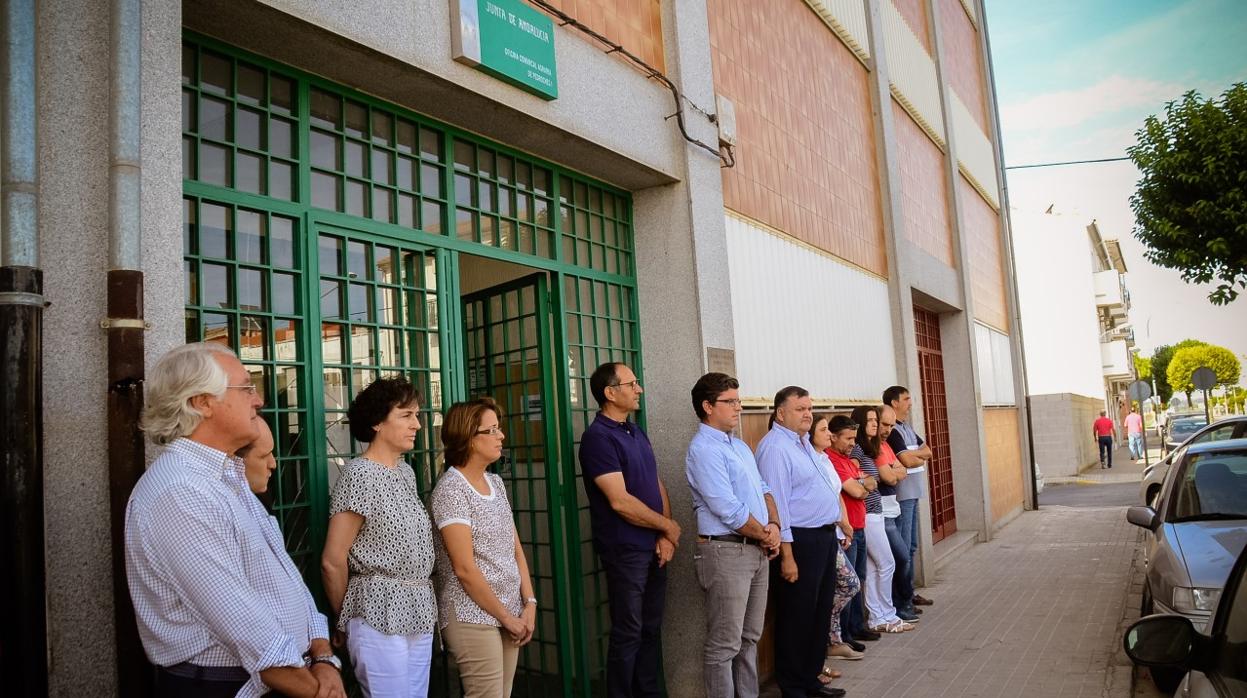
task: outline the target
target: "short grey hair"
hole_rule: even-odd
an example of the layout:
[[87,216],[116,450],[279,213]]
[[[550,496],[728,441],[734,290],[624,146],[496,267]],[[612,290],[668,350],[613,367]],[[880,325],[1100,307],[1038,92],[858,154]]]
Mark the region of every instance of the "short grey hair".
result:
[[237,358],[234,352],[225,345],[214,342],[201,342],[184,345],[169,351],[155,364],[146,381],[147,388],[141,427],[155,444],[164,445],[191,434],[204,418],[188,401],[195,396],[206,394],[220,398],[226,393],[229,382],[228,376],[216,357],[222,355]]

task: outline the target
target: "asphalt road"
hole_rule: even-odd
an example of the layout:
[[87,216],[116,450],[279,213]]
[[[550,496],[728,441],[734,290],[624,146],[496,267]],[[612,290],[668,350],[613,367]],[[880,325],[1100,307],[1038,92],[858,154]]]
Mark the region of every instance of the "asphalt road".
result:
[[1039,507],[1054,505],[1074,507],[1101,507],[1128,506],[1142,503],[1139,499],[1139,483],[1090,484],[1049,484],[1039,496]]

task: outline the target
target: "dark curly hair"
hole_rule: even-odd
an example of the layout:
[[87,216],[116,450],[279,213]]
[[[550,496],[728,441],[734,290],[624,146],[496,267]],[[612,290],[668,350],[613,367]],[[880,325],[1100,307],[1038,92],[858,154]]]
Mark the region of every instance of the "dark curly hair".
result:
[[420,404],[422,398],[418,389],[409,381],[399,378],[383,378],[375,381],[366,388],[351,402],[347,413],[348,427],[353,438],[358,442],[369,443],[376,437],[375,427],[387,419],[392,409]]

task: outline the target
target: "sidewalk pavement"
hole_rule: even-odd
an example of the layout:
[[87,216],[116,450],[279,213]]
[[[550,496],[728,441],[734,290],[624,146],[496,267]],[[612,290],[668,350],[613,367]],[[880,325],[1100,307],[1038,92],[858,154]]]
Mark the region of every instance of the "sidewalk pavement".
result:
[[[1044,476],[1044,486],[1056,484],[1091,484],[1137,482],[1141,481],[1145,463],[1144,459],[1131,461],[1129,448],[1123,444],[1113,452],[1113,467],[1109,469],[1102,468],[1097,464],[1093,464],[1075,476]],[[1153,445],[1150,440],[1147,463],[1154,464],[1161,458],[1159,445]]]
[[925,698],[971,696],[1098,697],[1131,697],[1131,666],[1120,647],[1124,630],[1139,614],[1139,529],[1126,523],[1122,507],[1076,508],[1053,506],[1022,514],[987,543],[976,545],[937,573],[935,583],[920,593],[936,602],[926,608],[915,630],[868,644],[864,661],[829,660],[829,665],[843,672],[843,677],[831,683],[854,696],[877,698],[920,696]]

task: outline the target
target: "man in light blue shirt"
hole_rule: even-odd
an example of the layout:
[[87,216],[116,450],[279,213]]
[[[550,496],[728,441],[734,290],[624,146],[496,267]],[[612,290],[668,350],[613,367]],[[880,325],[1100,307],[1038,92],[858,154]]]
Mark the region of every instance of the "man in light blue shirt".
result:
[[701,423],[688,448],[686,464],[699,535],[694,556],[697,578],[706,595],[706,636],[703,656],[706,696],[715,697],[756,698],[759,694],[756,644],[763,630],[769,582],[769,560],[779,552],[780,528],[775,502],[760,474],[748,445],[732,435],[739,422],[741,407],[737,380],[723,373],[709,373],[701,377],[691,390],[692,404]]
[[837,528],[843,517],[840,505],[841,484],[826,459],[811,446],[808,433],[813,421],[812,400],[805,389],[790,385],[776,393],[771,429],[759,444],[756,455],[761,475],[770,487],[781,521],[780,575],[782,588],[777,597],[775,667],[782,698],[804,698],[808,696],[842,696],[845,691],[819,683],[831,619],[836,581],[836,545],[846,548],[851,539],[838,535]]

